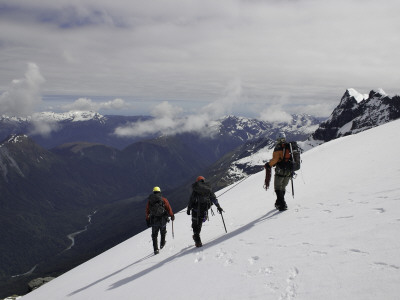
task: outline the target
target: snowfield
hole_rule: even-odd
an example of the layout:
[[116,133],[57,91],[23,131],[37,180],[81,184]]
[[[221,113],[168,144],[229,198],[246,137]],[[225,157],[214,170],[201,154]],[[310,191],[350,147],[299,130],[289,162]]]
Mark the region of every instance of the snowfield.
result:
[[[204,224],[202,232],[203,248],[194,248],[189,216],[183,211],[176,214],[173,240],[170,222],[168,226],[167,243],[158,256],[153,255],[150,228],[21,298],[25,300],[36,299],[175,299],[305,299],[309,300],[346,299],[400,299],[400,156],[398,152],[400,145],[400,119],[358,134],[331,141],[308,151],[302,155],[302,168],[294,182],[295,195],[292,199],[290,183],[286,194],[289,210],[281,213],[274,209],[275,194],[272,189],[267,191],[263,190],[264,172],[257,173],[238,184],[217,192],[221,206],[225,211],[224,216],[228,233],[224,229],[220,215],[210,216],[210,221]],[[173,209],[175,199],[169,199]],[[270,152],[264,160],[270,159]]]

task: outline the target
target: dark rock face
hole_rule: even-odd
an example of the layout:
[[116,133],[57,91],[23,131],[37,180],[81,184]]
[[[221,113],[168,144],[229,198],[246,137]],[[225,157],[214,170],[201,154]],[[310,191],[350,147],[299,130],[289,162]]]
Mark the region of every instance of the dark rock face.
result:
[[378,92],[372,90],[366,99],[359,101],[347,90],[341,99],[339,104],[325,122],[321,123],[319,127],[311,137],[311,139],[326,142],[339,137],[353,134],[378,126],[396,119],[400,118],[400,96],[389,97],[382,91]]
[[38,278],[31,280],[28,284],[30,292],[31,291],[36,289],[45,284],[54,279],[54,277],[46,277],[42,278]]

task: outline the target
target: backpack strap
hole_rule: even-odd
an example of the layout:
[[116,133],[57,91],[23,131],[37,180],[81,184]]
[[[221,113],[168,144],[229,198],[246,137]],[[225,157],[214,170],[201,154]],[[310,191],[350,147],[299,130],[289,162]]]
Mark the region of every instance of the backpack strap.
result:
[[283,158],[282,160],[285,161],[285,154],[286,148],[286,144],[282,143]]

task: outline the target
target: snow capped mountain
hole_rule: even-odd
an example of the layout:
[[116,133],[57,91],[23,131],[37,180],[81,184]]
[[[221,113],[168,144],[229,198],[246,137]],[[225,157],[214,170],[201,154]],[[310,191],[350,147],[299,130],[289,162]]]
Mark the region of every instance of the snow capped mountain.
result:
[[[202,232],[203,248],[194,248],[189,216],[183,211],[176,214],[173,239],[171,224],[168,224],[167,244],[159,255],[153,256],[150,228],[68,272],[23,297],[24,300],[53,299],[169,299],[305,299],[309,300],[332,299],[364,300],[369,299],[395,299],[399,298],[400,264],[400,240],[398,236],[400,221],[398,214],[400,207],[399,168],[400,156],[394,155],[388,165],[386,156],[381,155],[383,144],[389,143],[396,148],[400,147],[400,119],[358,134],[340,138],[323,144],[304,153],[302,168],[295,182],[295,198],[287,197],[289,211],[281,213],[272,208],[275,198],[272,189],[266,192],[263,188],[264,172],[255,173],[239,184],[233,185],[217,192],[218,200],[225,211],[224,218],[228,233],[225,233],[221,218],[217,213],[204,223]],[[374,165],[386,166],[371,173],[371,157]],[[347,155],[350,148],[356,155]],[[173,208],[175,199],[169,199]]]
[[106,117],[96,112],[90,111],[69,111],[71,112],[62,113],[46,112],[42,112],[34,115],[34,118],[38,120],[58,122],[64,121],[79,122],[94,120],[97,121],[104,123],[107,119]]
[[[7,138],[11,134],[27,134],[36,142],[40,145],[49,149],[65,143],[80,141],[103,144],[120,149],[122,149],[135,142],[157,137],[158,133],[152,133],[147,136],[120,137],[115,134],[116,128],[137,122],[148,121],[152,117],[134,116],[103,116],[95,112],[91,112],[73,111],[74,112],[63,113],[43,112],[24,118],[10,117],[4,116],[0,117],[0,140]],[[236,144],[245,142],[262,136],[264,137],[275,136],[279,131],[283,130],[289,135],[294,137],[299,140],[304,140],[313,132],[320,122],[318,119],[308,115],[293,115],[292,121],[288,123],[273,123],[241,117],[232,116],[228,116],[216,121],[211,122],[206,128],[199,132],[190,132],[190,134],[202,135],[208,138],[214,137],[230,139]]]
[[363,95],[352,89],[347,89],[339,104],[334,110],[329,118],[325,122],[321,123],[319,127],[312,135],[305,144],[306,149],[330,140],[343,136],[354,134],[386,123],[393,120],[400,118],[400,96],[389,97],[381,88],[376,91],[372,90],[368,95]]
[[355,90],[356,89],[351,88],[350,89],[346,89],[348,90],[346,91],[350,97],[352,97],[359,103],[364,100],[368,99],[368,94],[362,94]]
[[269,122],[241,117],[233,116],[228,116],[215,122],[210,126],[214,135],[226,134],[240,138],[244,142],[262,137],[267,138],[274,138],[279,131],[283,131],[290,136],[295,136],[297,140],[302,140],[307,138],[318,126],[321,122],[316,118],[306,114],[293,114],[291,122]]
[[35,113],[34,115],[25,117],[8,116],[4,115],[0,116],[0,121],[19,122],[31,122],[32,120],[52,122],[59,122],[66,121],[77,122],[95,120],[102,122],[104,122],[107,118],[96,112],[88,111],[72,111],[64,113],[46,112]]
[[[11,135],[8,140],[5,141],[5,143],[19,143],[23,141],[23,140],[27,138],[27,135]],[[4,143],[2,143],[1,142],[0,147],[2,147]]]

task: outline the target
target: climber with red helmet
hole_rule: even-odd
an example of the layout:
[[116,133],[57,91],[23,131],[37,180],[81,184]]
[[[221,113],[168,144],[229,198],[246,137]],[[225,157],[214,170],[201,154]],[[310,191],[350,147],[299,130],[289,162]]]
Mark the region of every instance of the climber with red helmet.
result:
[[203,222],[205,222],[208,218],[208,211],[214,203],[219,213],[223,213],[223,210],[219,204],[215,194],[212,191],[210,183],[206,181],[203,176],[198,176],[195,183],[192,184],[192,194],[191,194],[187,209],[187,214],[192,216],[192,220],[193,238],[195,242],[196,247],[201,247],[202,243],[200,238],[200,234]]

